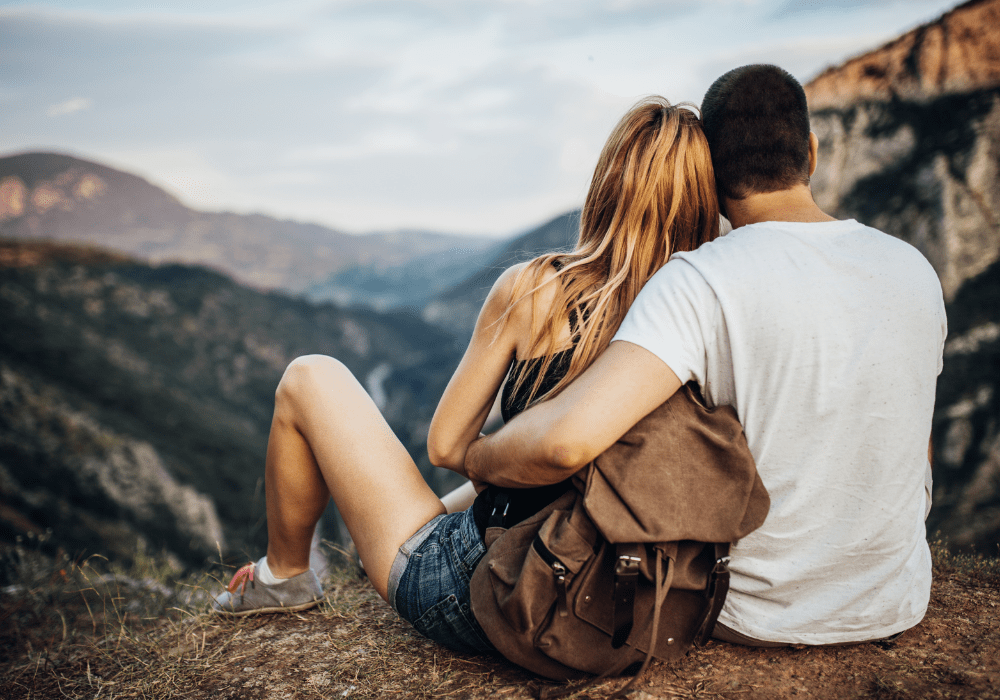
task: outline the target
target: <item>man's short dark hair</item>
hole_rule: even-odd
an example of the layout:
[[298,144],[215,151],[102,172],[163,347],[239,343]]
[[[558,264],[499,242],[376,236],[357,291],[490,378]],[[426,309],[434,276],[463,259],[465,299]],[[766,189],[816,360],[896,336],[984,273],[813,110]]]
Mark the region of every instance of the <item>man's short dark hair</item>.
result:
[[805,93],[800,83],[786,71],[776,66],[760,64],[738,67],[718,78],[707,91],[701,106],[704,129],[711,151],[719,196],[739,200],[752,193],[774,192],[809,182],[809,117]]

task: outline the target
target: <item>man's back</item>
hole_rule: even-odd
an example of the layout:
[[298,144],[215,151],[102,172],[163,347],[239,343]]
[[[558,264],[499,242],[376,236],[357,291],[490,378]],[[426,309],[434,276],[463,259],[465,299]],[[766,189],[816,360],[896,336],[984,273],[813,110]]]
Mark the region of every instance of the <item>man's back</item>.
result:
[[711,403],[735,405],[773,503],[765,526],[738,544],[733,553],[733,587],[721,622],[755,639],[814,644],[832,643],[885,636],[914,626],[924,615],[930,586],[930,560],[924,533],[926,449],[944,335],[944,314],[939,281],[927,261],[911,246],[852,221],[820,223],[769,222],[746,226],[694,252],[677,255],[645,288],[616,338],[637,344],[656,354],[684,381],[697,380]]

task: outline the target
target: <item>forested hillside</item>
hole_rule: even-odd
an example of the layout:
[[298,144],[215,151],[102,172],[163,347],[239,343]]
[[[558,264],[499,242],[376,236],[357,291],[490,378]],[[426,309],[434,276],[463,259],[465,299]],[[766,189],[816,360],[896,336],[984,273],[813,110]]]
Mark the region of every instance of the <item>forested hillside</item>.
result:
[[5,242],[0,249],[0,536],[9,542],[18,535],[50,533],[48,547],[130,558],[140,542],[190,561],[216,551],[260,550],[264,542],[262,468],[275,387],[288,361],[301,354],[324,353],[339,357],[364,382],[432,483],[439,479],[427,462],[424,444],[431,412],[458,358],[449,336],[411,316],[353,312],[257,292],[208,270],[177,265],[156,267],[90,249],[60,245]]

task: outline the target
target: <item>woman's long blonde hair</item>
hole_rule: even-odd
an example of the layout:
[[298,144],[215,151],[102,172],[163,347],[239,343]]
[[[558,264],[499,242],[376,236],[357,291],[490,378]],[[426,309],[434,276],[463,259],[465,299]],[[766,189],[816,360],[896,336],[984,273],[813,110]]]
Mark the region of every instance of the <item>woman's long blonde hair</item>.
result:
[[[609,343],[642,287],[674,252],[691,250],[718,236],[720,221],[711,156],[698,116],[686,106],[674,106],[660,96],[646,97],[630,109],[615,126],[599,158],[582,212],[578,242],[573,252],[545,254],[533,260],[516,277],[509,305],[498,321],[498,335],[515,306],[530,299],[533,319],[537,317],[537,292],[546,284],[556,284],[555,298],[539,333],[530,340],[528,357],[543,356],[528,397],[528,403],[555,396],[590,365]],[[546,394],[538,396],[542,380],[552,361],[562,329],[566,328],[573,313],[575,348],[567,374]],[[525,382],[529,363],[523,363],[515,380],[515,393]],[[554,278],[542,282],[554,263],[558,268]]]

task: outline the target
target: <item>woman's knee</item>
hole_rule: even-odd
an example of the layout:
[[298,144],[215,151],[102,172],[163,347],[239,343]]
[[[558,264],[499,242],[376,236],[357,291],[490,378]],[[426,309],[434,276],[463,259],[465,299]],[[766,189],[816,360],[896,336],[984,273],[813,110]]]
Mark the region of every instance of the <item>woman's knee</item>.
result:
[[355,382],[353,374],[341,361],[329,356],[315,354],[302,356],[293,360],[287,367],[278,385],[275,396],[277,409],[301,406],[304,402],[308,403],[315,392],[333,389],[344,382]]

